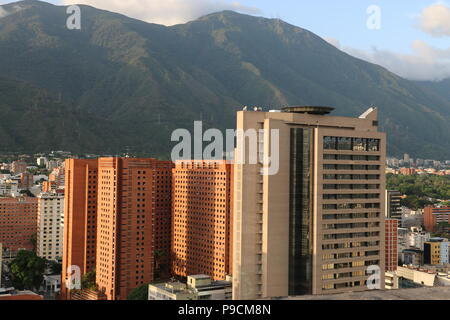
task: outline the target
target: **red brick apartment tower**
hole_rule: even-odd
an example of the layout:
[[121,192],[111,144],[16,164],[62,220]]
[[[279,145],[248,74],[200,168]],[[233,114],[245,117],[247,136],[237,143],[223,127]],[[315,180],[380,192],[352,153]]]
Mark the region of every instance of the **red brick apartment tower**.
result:
[[67,274],[68,267],[74,265],[79,267],[82,275],[95,270],[96,256],[96,236],[97,214],[97,183],[98,163],[98,159],[70,159],[65,161],[65,187],[64,230],[63,263],[62,271],[61,294],[63,299],[69,299],[68,291],[65,282],[70,275]]
[[425,230],[428,232],[433,232],[436,230],[436,226],[440,223],[445,222],[450,223],[450,207],[436,207],[430,206],[425,208],[424,213],[424,222]]
[[33,246],[31,239],[37,232],[38,198],[21,197],[16,198],[0,198],[0,243],[2,243],[4,249],[6,248],[13,252],[15,252],[21,249],[32,250]]
[[112,158],[99,158],[98,200],[98,218],[96,280],[99,290],[106,295],[108,300],[124,300],[131,291],[141,285],[146,284],[154,280],[155,251],[167,250],[170,239],[170,233],[171,175],[172,163],[168,161],[160,161],[153,159]]
[[397,271],[398,259],[398,219],[386,219],[385,222],[385,271]]
[[216,280],[222,280],[231,273],[231,227],[233,166],[223,161],[195,161],[185,162],[181,161],[176,163],[173,171],[172,216],[172,271],[174,275],[185,277],[190,275],[201,274],[209,275]]

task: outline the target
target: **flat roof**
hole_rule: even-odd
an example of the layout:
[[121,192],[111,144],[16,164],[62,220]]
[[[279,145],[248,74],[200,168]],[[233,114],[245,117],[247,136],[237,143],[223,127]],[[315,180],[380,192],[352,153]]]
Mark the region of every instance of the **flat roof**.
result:
[[422,288],[400,289],[394,290],[377,290],[358,292],[354,292],[326,295],[311,295],[287,297],[277,298],[280,300],[450,300],[450,287],[437,287],[427,288]]

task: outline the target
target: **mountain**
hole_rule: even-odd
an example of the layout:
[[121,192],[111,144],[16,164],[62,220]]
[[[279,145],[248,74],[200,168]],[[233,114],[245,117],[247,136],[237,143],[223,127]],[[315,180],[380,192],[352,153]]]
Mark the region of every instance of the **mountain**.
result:
[[[335,115],[357,116],[374,104],[380,109],[380,127],[388,133],[390,155],[400,155],[405,152],[413,156],[439,159],[450,158],[450,102],[446,95],[414,82],[406,80],[378,66],[355,58],[337,49],[309,31],[288,24],[280,20],[255,17],[228,11],[212,14],[186,24],[169,27],[147,23],[114,13],[80,5],[82,30],[67,30],[66,25],[66,8],[32,0],[2,6],[10,14],[0,20],[0,70],[4,81],[24,87],[30,86],[46,90],[50,106],[56,111],[50,121],[45,111],[33,122],[40,121],[46,125],[28,126],[27,134],[19,139],[13,139],[16,133],[7,128],[26,126],[25,118],[5,116],[5,110],[17,108],[27,113],[37,95],[29,93],[30,102],[14,100],[14,95],[2,90],[6,103],[0,103],[0,127],[12,138],[0,140],[0,149],[40,151],[47,147],[70,150],[76,152],[111,152],[128,149],[155,155],[167,155],[173,146],[170,140],[171,132],[177,128],[192,129],[194,120],[204,120],[204,127],[235,128],[235,112],[245,105],[275,109],[288,105],[328,105],[336,108]],[[37,138],[46,139],[56,134],[60,137],[40,143]]]
[[443,97],[450,101],[450,77],[449,79],[445,79],[441,81],[435,81],[437,82],[429,81],[425,81],[419,82],[419,84],[428,89],[434,92],[434,93]]

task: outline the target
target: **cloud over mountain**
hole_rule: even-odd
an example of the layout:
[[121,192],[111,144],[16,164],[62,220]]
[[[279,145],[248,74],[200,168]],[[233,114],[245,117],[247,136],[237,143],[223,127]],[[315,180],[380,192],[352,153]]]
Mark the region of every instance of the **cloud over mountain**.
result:
[[67,5],[76,4],[84,4],[107,10],[124,14],[130,17],[142,20],[148,22],[166,25],[173,25],[183,23],[194,20],[199,17],[208,14],[224,10],[232,10],[244,13],[253,14],[261,13],[261,10],[255,7],[246,6],[236,1],[222,0],[126,0],[63,0],[62,2]]

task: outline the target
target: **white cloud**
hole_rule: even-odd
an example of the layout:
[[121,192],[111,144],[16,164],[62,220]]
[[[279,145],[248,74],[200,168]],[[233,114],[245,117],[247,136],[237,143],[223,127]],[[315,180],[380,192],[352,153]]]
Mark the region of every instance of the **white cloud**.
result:
[[450,36],[450,7],[443,3],[437,3],[426,8],[422,11],[419,17],[419,26],[421,30],[435,37],[441,37]]
[[402,54],[387,50],[381,50],[374,48],[368,51],[362,50],[347,46],[342,46],[339,41],[330,37],[325,37],[324,40],[341,50],[353,56],[361,59],[381,66],[398,75],[411,80],[428,80],[435,81],[450,78],[450,48],[444,49],[433,47],[422,41],[418,40],[414,41],[412,45],[412,54]]
[[167,25],[171,25],[188,22],[210,13],[226,10],[232,10],[250,14],[257,14],[261,12],[258,8],[243,5],[236,1],[220,0],[63,0],[64,5],[79,4],[84,4],[107,10],[124,14],[130,17],[149,22]]
[[324,40],[328,42],[330,44],[334,46],[339,49],[341,49],[341,46],[340,41],[334,38],[330,37],[325,37]]

